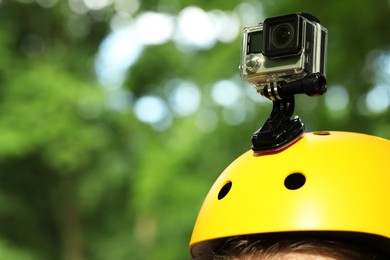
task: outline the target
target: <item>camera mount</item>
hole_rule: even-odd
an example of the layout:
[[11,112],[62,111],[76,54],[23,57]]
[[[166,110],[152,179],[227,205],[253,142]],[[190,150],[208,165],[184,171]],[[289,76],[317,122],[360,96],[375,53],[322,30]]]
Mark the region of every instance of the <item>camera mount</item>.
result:
[[305,128],[304,125],[298,116],[292,119],[290,119],[294,112],[295,104],[294,94],[305,94],[309,96],[316,96],[324,94],[326,91],[326,77],[320,73],[313,73],[299,80],[291,82],[279,82],[272,85],[267,85],[260,89],[260,94],[273,101],[273,108],[270,115],[262,127],[255,132],[252,136],[252,150],[256,152],[262,152],[279,150],[296,140],[303,134]]

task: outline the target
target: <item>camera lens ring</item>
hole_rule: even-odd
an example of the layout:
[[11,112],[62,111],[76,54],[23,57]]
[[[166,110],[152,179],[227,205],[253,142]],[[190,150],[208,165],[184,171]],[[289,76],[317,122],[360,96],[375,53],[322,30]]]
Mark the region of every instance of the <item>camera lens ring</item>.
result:
[[275,26],[272,31],[271,41],[274,46],[279,49],[282,49],[290,45],[294,38],[294,27],[290,24],[292,23],[282,23]]

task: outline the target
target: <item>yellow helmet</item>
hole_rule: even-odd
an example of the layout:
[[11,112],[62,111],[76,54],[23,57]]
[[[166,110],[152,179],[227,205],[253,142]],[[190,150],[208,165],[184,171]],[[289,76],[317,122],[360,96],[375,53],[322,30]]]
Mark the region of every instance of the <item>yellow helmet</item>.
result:
[[351,235],[367,239],[390,254],[390,141],[378,137],[356,133],[338,132],[315,132],[305,134],[297,141],[283,150],[266,154],[255,154],[251,151],[246,152],[232,163],[218,178],[209,192],[199,213],[190,242],[190,251],[193,258],[200,258],[212,249],[216,241],[234,236],[254,234],[262,234],[286,232],[318,232]]

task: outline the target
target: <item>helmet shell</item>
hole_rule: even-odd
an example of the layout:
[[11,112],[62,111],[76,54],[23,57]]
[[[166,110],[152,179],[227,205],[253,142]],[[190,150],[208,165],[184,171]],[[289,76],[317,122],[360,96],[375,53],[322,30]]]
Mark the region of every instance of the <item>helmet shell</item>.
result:
[[316,132],[314,133],[305,133],[301,139],[282,151],[266,154],[256,155],[251,151],[246,152],[223,171],[210,190],[199,213],[190,242],[190,251],[194,258],[202,255],[203,250],[209,250],[216,239],[242,235],[286,232],[319,231],[329,231],[361,233],[377,236],[385,241],[386,247],[390,248],[390,141],[378,137],[356,133],[340,132]]

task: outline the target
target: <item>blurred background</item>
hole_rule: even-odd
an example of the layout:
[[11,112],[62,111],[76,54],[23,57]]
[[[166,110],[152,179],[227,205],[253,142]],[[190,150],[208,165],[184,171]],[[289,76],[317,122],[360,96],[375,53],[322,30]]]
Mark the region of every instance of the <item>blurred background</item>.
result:
[[229,163],[251,147],[250,136],[264,123],[273,105],[239,78],[238,66],[240,61],[242,27],[258,23],[267,17],[294,12],[308,12],[318,17],[329,31],[328,64],[327,69],[328,93],[320,97],[298,96],[295,113],[301,117],[308,131],[323,130],[355,131],[390,138],[390,4],[388,0],[364,1],[345,0],[311,1],[249,0],[243,1],[132,0],[0,0],[0,259],[54,259],[73,260],[96,259],[189,259],[187,247],[198,210],[212,183]]

